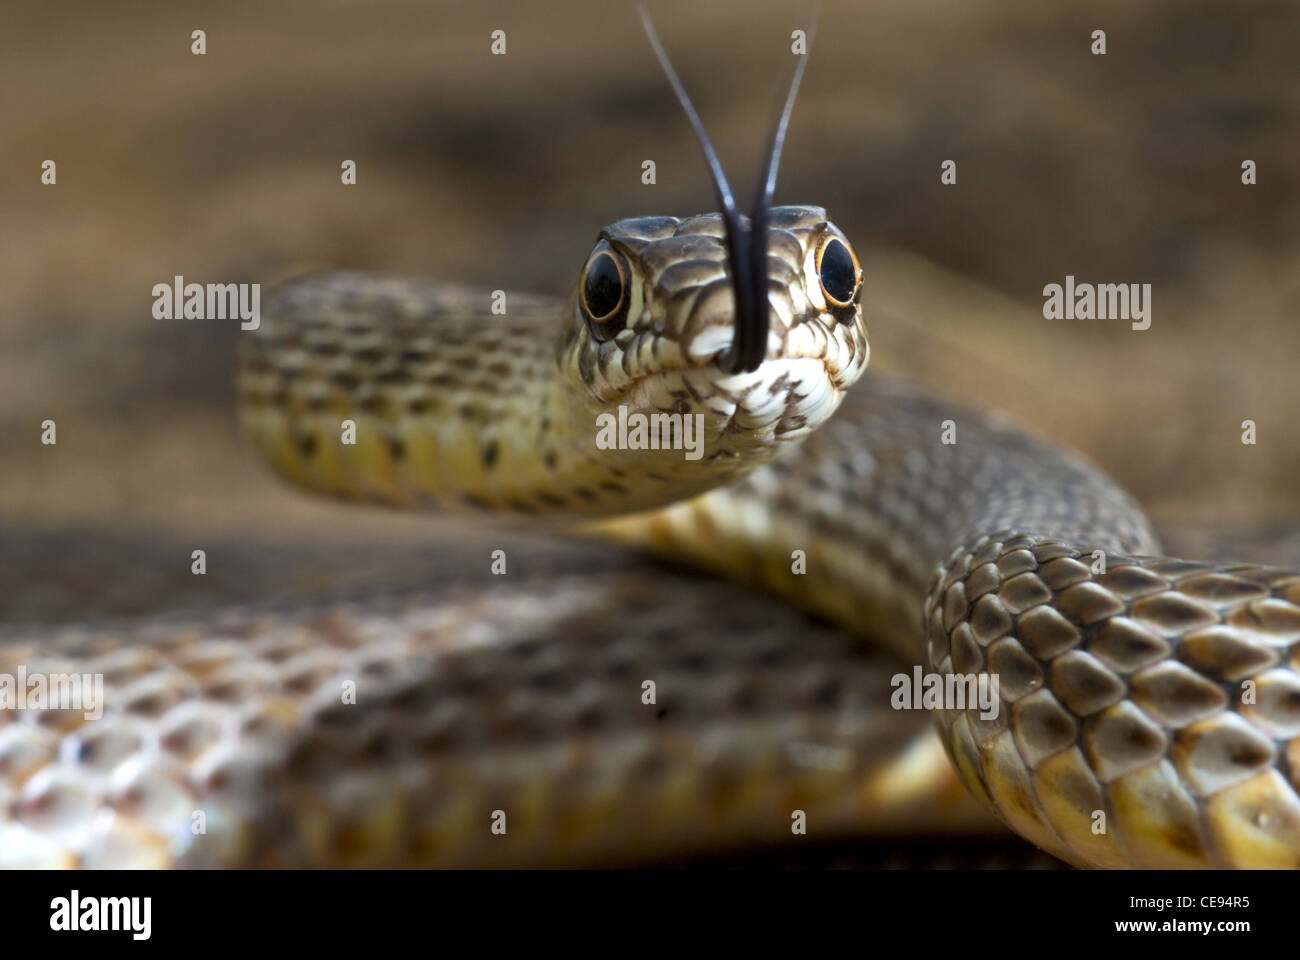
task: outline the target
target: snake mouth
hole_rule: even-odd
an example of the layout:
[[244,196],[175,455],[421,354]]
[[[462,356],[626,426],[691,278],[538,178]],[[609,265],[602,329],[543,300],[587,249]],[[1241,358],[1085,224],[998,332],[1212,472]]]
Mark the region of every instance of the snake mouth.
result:
[[810,349],[812,334],[796,348],[767,356],[756,370],[730,373],[716,353],[704,361],[669,364],[636,375],[621,386],[596,394],[601,410],[702,416],[706,433],[718,437],[743,437],[734,446],[757,447],[803,437],[821,425],[837,410],[847,390],[866,364],[866,340],[852,357],[852,366],[842,367],[840,358]]
[[634,398],[656,381],[684,377],[716,385],[719,390],[747,390],[772,379],[774,371],[793,361],[815,362],[830,388],[843,392],[854,383],[865,367],[869,356],[869,343],[861,326],[844,327],[828,317],[801,318],[786,328],[780,308],[773,308],[782,337],[769,336],[766,354],[753,370],[734,372],[728,369],[728,346],[732,339],[731,324],[707,325],[684,345],[675,338],[651,330],[630,333],[608,349],[583,357],[581,374],[594,398],[601,403],[614,403]]

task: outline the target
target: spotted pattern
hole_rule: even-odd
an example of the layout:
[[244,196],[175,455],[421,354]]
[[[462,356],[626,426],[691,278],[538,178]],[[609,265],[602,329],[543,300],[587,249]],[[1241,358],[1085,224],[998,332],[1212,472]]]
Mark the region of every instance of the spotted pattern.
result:
[[[76,711],[0,711],[0,867],[617,865],[726,852],[788,840],[791,802],[811,816],[818,836],[862,835],[861,809],[870,808],[877,835],[918,827],[961,808],[958,787],[920,712],[899,717],[887,707],[891,661],[775,604],[734,608],[727,586],[643,567],[605,572],[515,572],[508,588],[484,590],[481,577],[445,575],[434,589],[388,598],[296,608],[235,608],[209,618],[157,617],[120,624],[0,632],[0,672],[76,670],[104,673],[104,714],[93,720]],[[492,810],[507,812],[505,836],[490,831]],[[710,639],[679,629],[683,622],[697,623]],[[974,805],[964,812],[970,827],[982,829]],[[645,681],[655,681],[654,702],[643,701]],[[797,654],[785,641],[796,632],[804,642]]]

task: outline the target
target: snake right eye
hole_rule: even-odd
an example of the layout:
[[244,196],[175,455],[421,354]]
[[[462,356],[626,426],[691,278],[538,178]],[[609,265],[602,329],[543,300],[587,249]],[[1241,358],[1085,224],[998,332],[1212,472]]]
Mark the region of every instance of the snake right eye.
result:
[[817,253],[816,262],[819,283],[830,310],[842,323],[851,319],[855,299],[861,287],[861,268],[854,253],[840,237],[832,234],[825,239]]
[[599,342],[610,340],[622,329],[627,315],[629,297],[628,270],[622,259],[607,242],[601,242],[587,261],[579,287],[581,306],[592,336]]

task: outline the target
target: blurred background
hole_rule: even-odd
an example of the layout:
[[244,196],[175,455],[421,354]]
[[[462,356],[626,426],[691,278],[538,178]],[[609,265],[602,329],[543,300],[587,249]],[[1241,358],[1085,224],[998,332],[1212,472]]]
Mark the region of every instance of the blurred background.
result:
[[[702,213],[715,206],[696,146],[628,4],[298,0],[279,2],[8,2],[0,23],[0,620],[43,621],[421,583],[479,550],[475,528],[316,501],[279,486],[239,443],[232,412],[236,323],[153,319],[151,286],[171,280],[271,283],[304,270],[341,267],[413,273],[487,288],[567,294],[601,225],[629,215]],[[1023,423],[1082,450],[1123,482],[1148,507],[1176,551],[1295,562],[1300,521],[1300,208],[1300,3],[971,2],[967,0],[828,1],[789,135],[776,201],[825,205],[862,255],[875,368],[905,372],[952,396],[1003,409]],[[653,2],[662,35],[741,195],[749,196],[789,53],[790,31],[808,26],[807,2]],[[1152,325],[1143,333],[1118,320],[1045,321],[1041,288],[1070,274],[1082,281],[1153,284]],[[520,543],[551,563],[577,548],[527,536]],[[188,575],[194,545],[209,549],[209,577]],[[38,442],[44,419],[57,421],[58,446]],[[489,55],[492,30],[506,30],[507,55]],[[340,185],[340,163],[356,160],[357,185]],[[57,161],[57,187],[39,183],[45,159]],[[1257,422],[1258,445],[1240,443],[1242,420]],[[206,30],[207,55],[190,54],[192,30]],[[942,161],[957,161],[957,184],[940,185]],[[1257,163],[1258,185],[1242,186],[1241,163]],[[1090,53],[1094,29],[1106,30],[1107,55]],[[656,161],[657,184],[641,184],[641,163]]]

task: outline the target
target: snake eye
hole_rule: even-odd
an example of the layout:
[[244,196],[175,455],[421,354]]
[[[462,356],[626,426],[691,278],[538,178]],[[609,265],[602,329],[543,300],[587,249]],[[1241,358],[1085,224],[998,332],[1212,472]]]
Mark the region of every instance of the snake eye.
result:
[[816,263],[818,276],[822,292],[833,314],[844,323],[852,318],[852,308],[860,288],[861,268],[854,253],[840,237],[831,234],[823,243],[818,251]]
[[627,312],[629,296],[628,271],[625,263],[607,242],[602,241],[596,248],[584,268],[579,289],[581,305],[590,332],[597,341],[604,342],[614,337],[623,327]]

